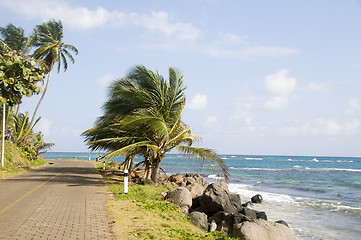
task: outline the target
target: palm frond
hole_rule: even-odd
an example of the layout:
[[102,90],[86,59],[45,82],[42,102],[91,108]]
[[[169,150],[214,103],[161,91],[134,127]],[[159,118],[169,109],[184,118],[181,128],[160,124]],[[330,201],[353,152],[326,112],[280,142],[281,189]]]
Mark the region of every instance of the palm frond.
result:
[[178,145],[176,149],[185,154],[189,156],[195,157],[197,159],[201,159],[199,160],[210,162],[208,161],[213,160],[219,167],[223,175],[226,182],[229,182],[230,173],[229,173],[227,165],[224,163],[222,159],[218,157],[216,153],[212,150],[211,149],[194,147],[190,146],[186,146]]

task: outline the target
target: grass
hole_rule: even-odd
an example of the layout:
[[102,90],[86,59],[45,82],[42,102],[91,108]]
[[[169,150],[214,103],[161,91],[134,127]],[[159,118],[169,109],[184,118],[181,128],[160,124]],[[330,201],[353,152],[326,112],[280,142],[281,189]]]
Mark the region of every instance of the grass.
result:
[[22,156],[21,151],[13,144],[7,141],[5,141],[4,163],[4,167],[0,167],[0,180],[5,179],[11,177],[28,170],[33,167],[37,167],[39,166],[47,163],[47,161],[43,159],[39,159],[32,161],[30,161]]
[[171,186],[161,186],[157,187],[148,185],[139,185],[129,186],[128,194],[123,194],[123,185],[117,184],[111,184],[108,189],[113,192],[115,199],[108,201],[107,206],[113,219],[113,230],[118,239],[170,239],[190,239],[229,240],[236,239],[230,237],[223,233],[218,232],[208,233],[196,227],[191,223],[191,219],[182,212],[178,206],[162,200],[161,192],[166,192],[170,190]]

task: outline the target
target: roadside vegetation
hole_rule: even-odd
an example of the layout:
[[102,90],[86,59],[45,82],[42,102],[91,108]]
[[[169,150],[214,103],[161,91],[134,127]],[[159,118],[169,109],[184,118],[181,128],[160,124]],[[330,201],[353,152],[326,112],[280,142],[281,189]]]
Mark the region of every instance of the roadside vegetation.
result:
[[[128,194],[124,194],[123,189],[123,184],[113,180],[111,176],[104,176],[104,179],[107,184],[109,189],[115,197],[107,202],[107,207],[113,220],[113,230],[118,240],[119,239],[179,239],[187,239],[230,240],[237,239],[228,236],[225,234],[217,231],[208,233],[193,225],[190,218],[186,216],[178,206],[163,200],[161,193],[170,191],[174,187],[168,186],[159,186],[157,187],[149,185],[133,185],[129,186]],[[98,164],[98,168],[102,168],[102,164]]]
[[[78,54],[78,50],[73,46],[62,42],[63,34],[63,27],[61,21],[52,20],[36,26],[34,32],[31,36],[26,36],[22,28],[9,24],[5,27],[0,27],[0,101],[1,105],[0,110],[0,118],[5,127],[0,129],[2,142],[5,146],[4,158],[1,163],[0,168],[1,172],[12,172],[17,171],[17,168],[22,169],[38,165],[44,162],[41,157],[54,143],[45,143],[43,134],[40,132],[35,132],[34,128],[40,119],[36,114],[48,88],[52,71],[55,65],[58,71],[63,67],[64,71],[68,68],[67,58],[74,64],[74,59],[71,52]],[[42,93],[41,97],[31,117],[28,112],[21,113],[20,109],[23,97],[29,97]],[[43,90],[42,86],[47,75],[47,79]],[[22,157],[15,157],[18,155]]]

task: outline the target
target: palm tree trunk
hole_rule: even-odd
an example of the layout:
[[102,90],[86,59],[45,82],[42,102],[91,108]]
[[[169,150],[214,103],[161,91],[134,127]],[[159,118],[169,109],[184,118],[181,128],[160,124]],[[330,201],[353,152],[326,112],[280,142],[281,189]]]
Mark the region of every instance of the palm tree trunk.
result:
[[161,159],[158,159],[157,157],[156,162],[155,160],[152,166],[152,170],[151,179],[155,184],[157,182],[160,168]]
[[30,128],[32,128],[34,123],[35,117],[39,107],[45,95],[48,88],[48,87],[50,80],[51,73],[54,65],[54,63],[52,63],[49,70],[48,75],[47,82],[42,95],[34,111],[30,124]]
[[133,155],[130,155],[126,156],[126,157],[124,169],[127,169],[129,172],[133,169],[134,159],[135,156]]
[[21,104],[20,102],[17,106],[17,108],[15,116],[18,116],[19,114]]
[[149,160],[148,158],[145,162],[145,179],[151,179],[151,165]]

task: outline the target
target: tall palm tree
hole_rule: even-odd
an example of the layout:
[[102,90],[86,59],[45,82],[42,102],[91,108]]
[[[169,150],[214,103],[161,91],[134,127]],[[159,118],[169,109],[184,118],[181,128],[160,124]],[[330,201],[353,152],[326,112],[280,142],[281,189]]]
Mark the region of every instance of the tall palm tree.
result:
[[31,121],[31,125],[34,123],[35,117],[39,107],[45,95],[49,85],[51,73],[55,65],[57,65],[57,69],[59,74],[62,65],[65,72],[68,66],[67,59],[68,57],[73,64],[75,61],[73,55],[68,51],[70,50],[77,54],[78,54],[77,48],[72,45],[62,42],[63,34],[63,26],[61,21],[50,20],[52,21],[36,26],[34,38],[35,38],[35,46],[37,47],[34,53],[34,58],[43,60],[48,67],[48,75],[45,87],[41,97],[34,111]]
[[[113,84],[111,89],[110,98],[104,105],[105,115],[98,122],[97,130],[103,133],[107,130],[113,129],[105,136],[95,132],[85,132],[86,140],[91,147],[100,147],[111,151],[103,158],[108,159],[119,155],[142,154],[146,157],[146,161],[151,169],[151,180],[157,181],[160,165],[166,153],[174,149],[195,157],[204,161],[214,160],[219,166],[228,181],[228,176],[227,167],[214,151],[209,149],[193,147],[192,145],[194,141],[201,138],[192,133],[191,128],[182,122],[181,118],[185,104],[185,88],[183,85],[183,74],[174,68],[169,68],[169,81],[166,81],[162,76],[147,69],[143,66],[136,66],[126,77],[119,80]],[[114,150],[116,144],[118,149]]]

